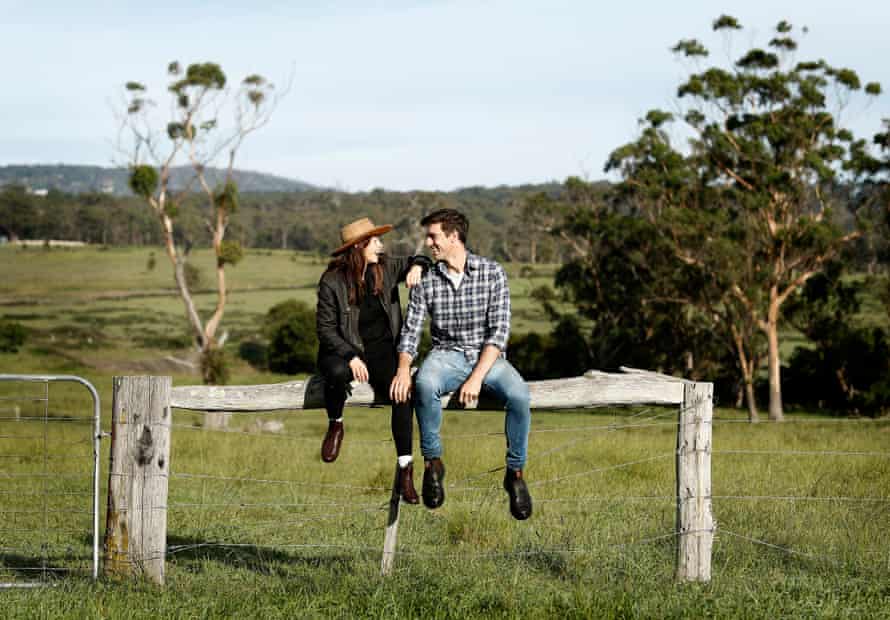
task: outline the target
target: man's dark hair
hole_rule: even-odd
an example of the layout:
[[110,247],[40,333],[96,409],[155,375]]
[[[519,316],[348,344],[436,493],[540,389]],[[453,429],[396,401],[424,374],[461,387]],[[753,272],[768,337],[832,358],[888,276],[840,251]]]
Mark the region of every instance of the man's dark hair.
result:
[[426,215],[420,222],[422,226],[429,226],[435,223],[439,223],[444,233],[448,235],[456,231],[462,243],[466,244],[469,224],[468,220],[465,215],[454,209],[440,209]]

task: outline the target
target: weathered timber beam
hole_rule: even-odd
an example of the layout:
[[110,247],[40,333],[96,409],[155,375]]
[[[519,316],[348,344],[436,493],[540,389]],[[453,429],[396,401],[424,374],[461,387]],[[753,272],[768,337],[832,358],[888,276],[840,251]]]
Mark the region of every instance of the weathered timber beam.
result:
[[673,381],[687,384],[692,382],[686,379],[653,371],[642,369],[633,368],[633,367],[620,366],[620,370],[624,373],[648,376],[655,378],[659,378],[668,381]]
[[[662,375],[638,373],[620,374],[591,371],[580,377],[528,382],[532,409],[564,409],[627,404],[654,404],[673,405],[683,403],[685,384]],[[172,388],[171,406],[175,408],[206,411],[261,411],[323,408],[323,381],[319,375],[306,380],[253,386],[182,386]],[[353,384],[352,394],[347,401],[348,406],[372,405],[375,401],[373,392],[368,384]],[[502,408],[495,400],[483,398],[476,408],[494,410]],[[443,396],[443,402],[447,408],[461,409],[455,394]]]

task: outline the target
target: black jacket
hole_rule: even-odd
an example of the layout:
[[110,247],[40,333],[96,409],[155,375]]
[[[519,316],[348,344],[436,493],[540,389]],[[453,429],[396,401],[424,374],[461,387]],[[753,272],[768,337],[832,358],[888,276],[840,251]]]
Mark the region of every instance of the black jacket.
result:
[[[341,272],[327,271],[322,276],[318,284],[316,319],[319,344],[319,358],[326,355],[335,354],[347,360],[363,354],[363,347],[359,331],[359,307],[349,304],[348,286]],[[394,349],[400,335],[402,319],[398,285],[405,280],[407,273],[414,264],[421,265],[425,272],[432,264],[432,260],[423,256],[399,257],[382,256],[380,261],[383,268],[383,291],[380,300],[389,319]]]

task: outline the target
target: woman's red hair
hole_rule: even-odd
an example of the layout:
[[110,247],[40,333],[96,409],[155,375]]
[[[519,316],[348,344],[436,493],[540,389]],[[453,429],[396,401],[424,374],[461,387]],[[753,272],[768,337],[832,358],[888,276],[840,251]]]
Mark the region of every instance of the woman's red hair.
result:
[[[365,268],[365,260],[363,252],[371,240],[366,240],[352,246],[331,260],[327,267],[327,271],[337,271],[343,276],[347,283],[350,305],[357,305],[361,303],[366,293],[363,275]],[[373,287],[372,294],[379,297],[383,291],[383,266],[379,263],[367,265],[367,269],[370,270]]]

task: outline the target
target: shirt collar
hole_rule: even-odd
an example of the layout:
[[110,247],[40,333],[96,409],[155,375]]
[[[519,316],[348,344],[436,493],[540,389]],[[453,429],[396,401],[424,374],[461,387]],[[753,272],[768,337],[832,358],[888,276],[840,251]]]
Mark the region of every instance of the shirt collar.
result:
[[[480,266],[480,257],[467,250],[467,255],[464,273],[470,275]],[[439,272],[444,275],[448,273],[448,265],[446,261],[441,260],[436,263],[436,266]]]

